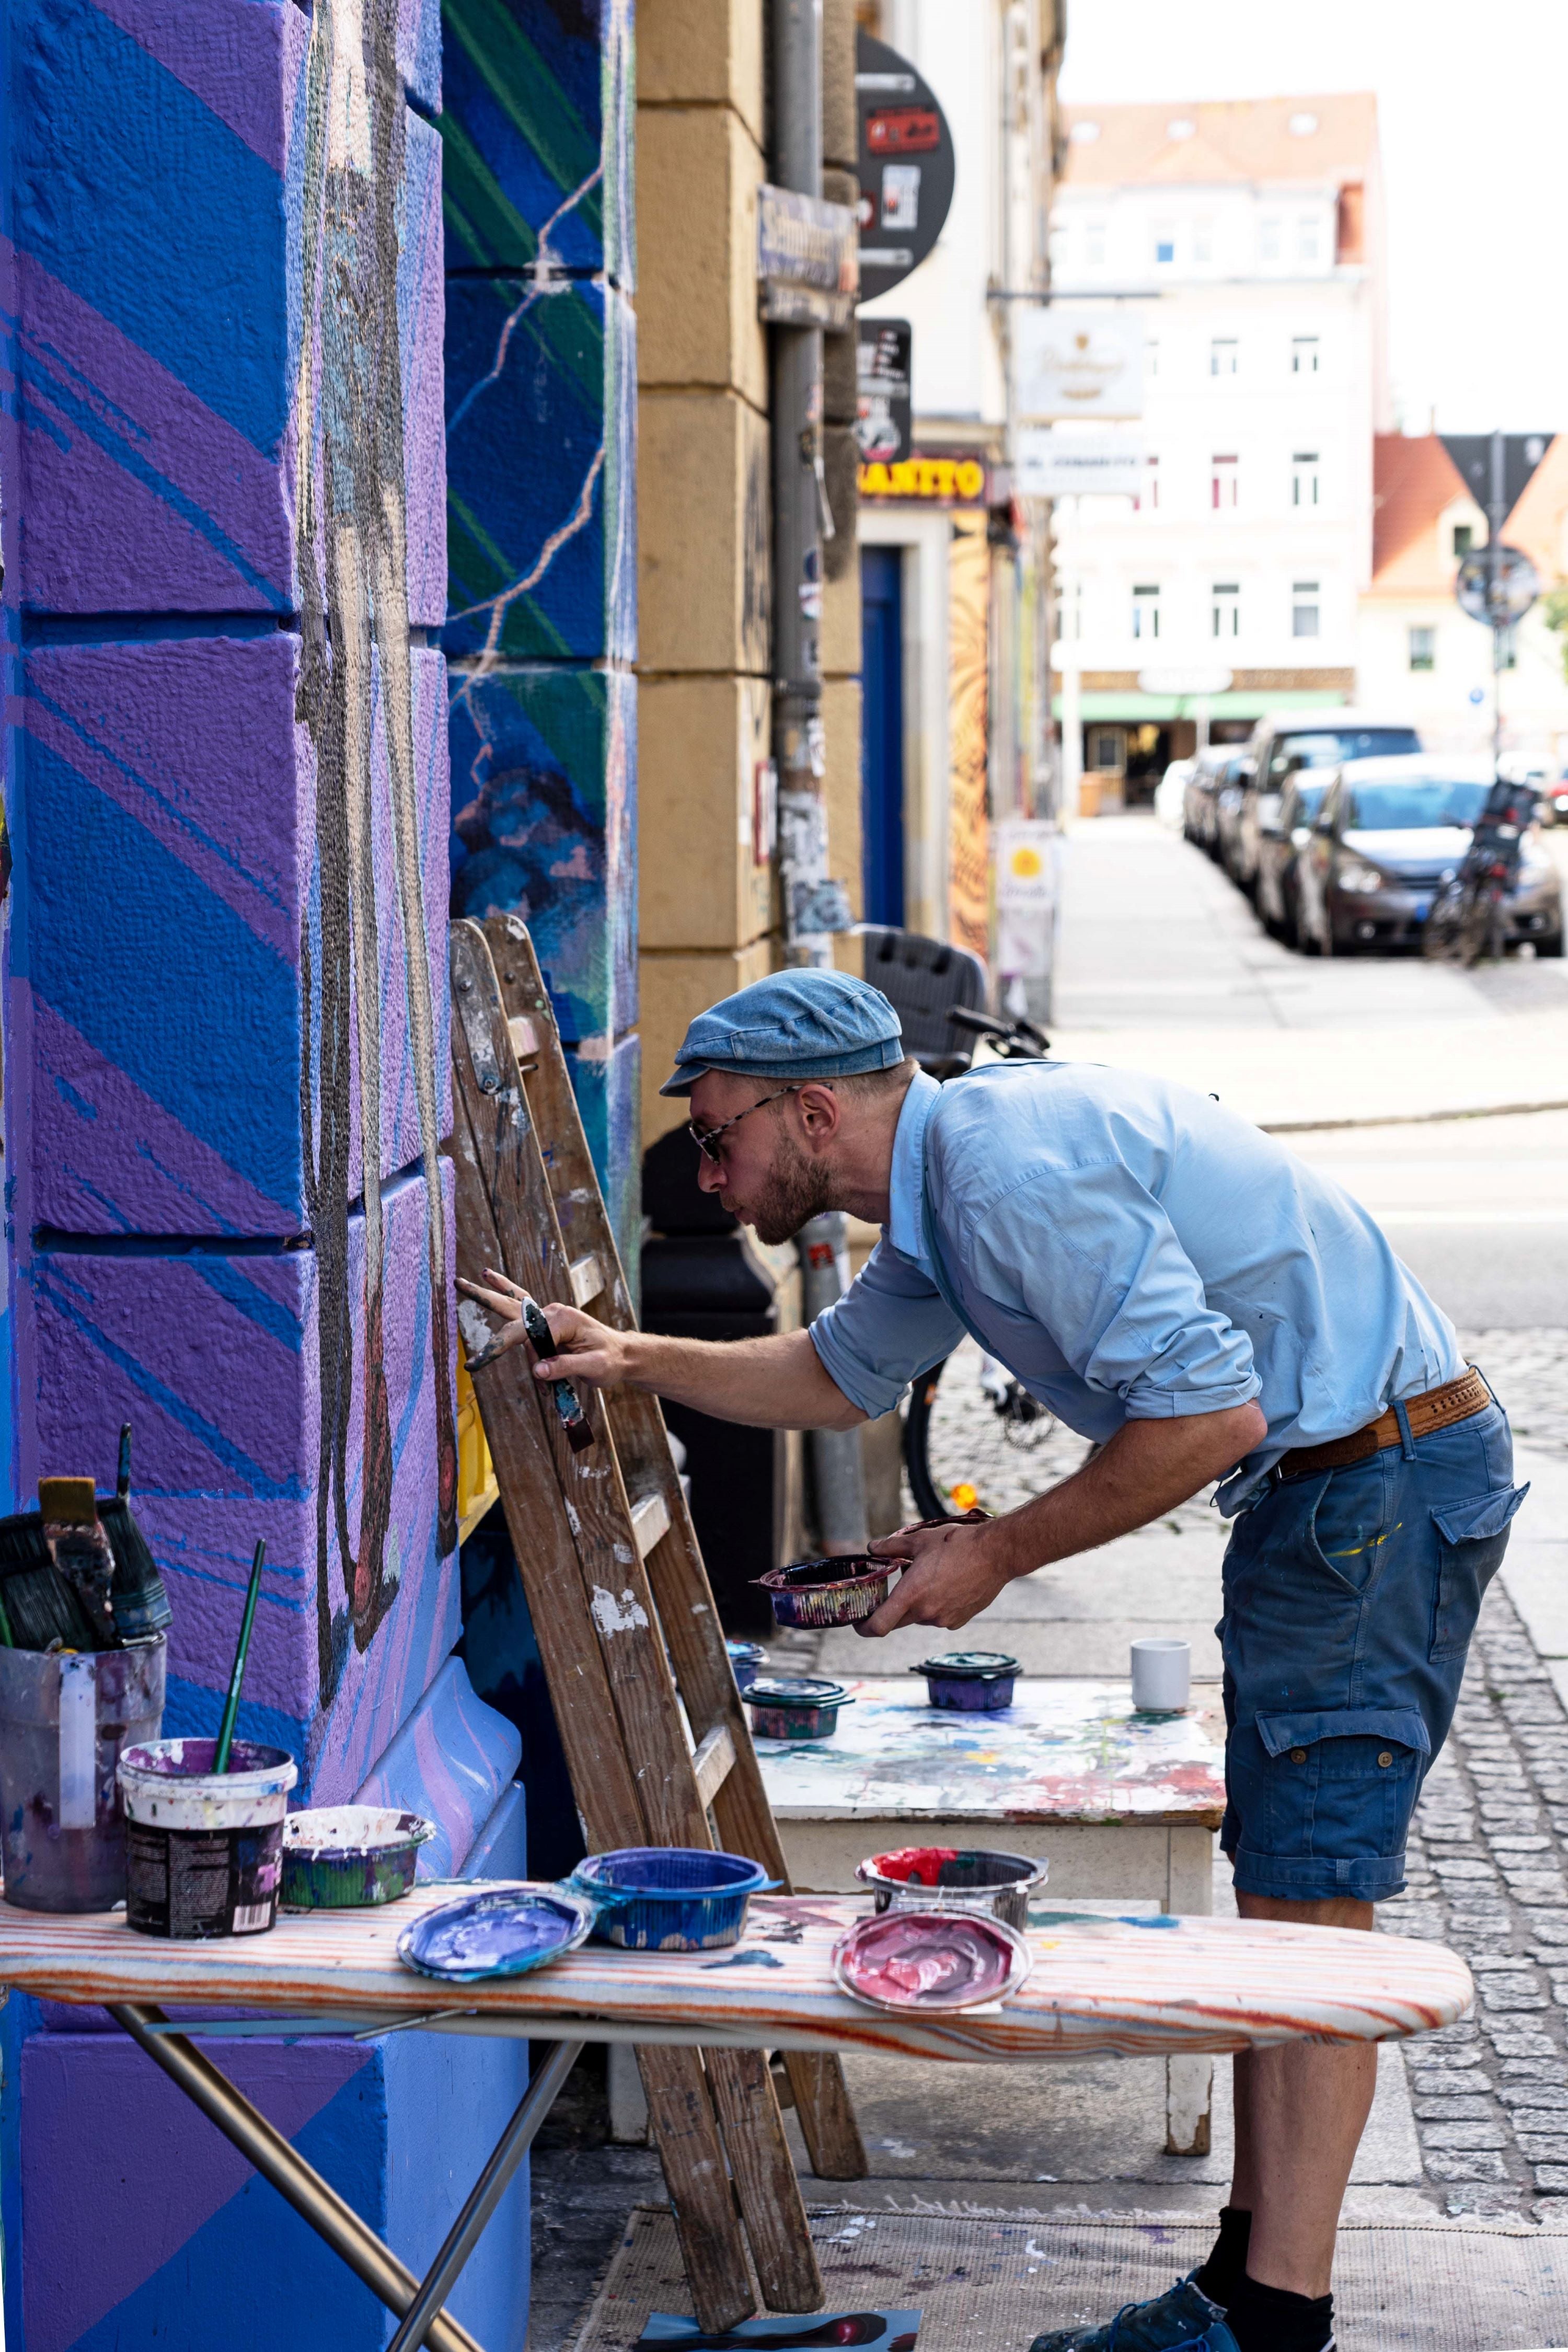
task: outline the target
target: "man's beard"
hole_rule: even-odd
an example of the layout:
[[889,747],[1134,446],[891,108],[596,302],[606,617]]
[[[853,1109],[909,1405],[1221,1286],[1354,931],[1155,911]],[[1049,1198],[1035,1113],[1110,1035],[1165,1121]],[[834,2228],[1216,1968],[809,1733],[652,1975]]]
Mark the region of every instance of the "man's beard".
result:
[[792,1240],[807,1222],[833,1207],[829,1171],[823,1162],[808,1159],[788,1134],[781,1134],[767,1190],[745,1215],[762,1243],[772,1246]]

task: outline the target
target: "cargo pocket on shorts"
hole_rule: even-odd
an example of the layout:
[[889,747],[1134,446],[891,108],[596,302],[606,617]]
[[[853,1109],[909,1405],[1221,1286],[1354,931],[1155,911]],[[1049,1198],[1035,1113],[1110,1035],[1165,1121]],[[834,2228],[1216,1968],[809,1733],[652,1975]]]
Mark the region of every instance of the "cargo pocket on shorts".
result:
[[1267,1850],[1279,1863],[1315,1864],[1313,1895],[1342,1893],[1374,1900],[1388,1890],[1377,1864],[1403,1855],[1425,1759],[1432,1752],[1429,1733],[1421,1714],[1415,1709],[1356,1708],[1272,1714],[1257,1717],[1256,1730],[1268,1759]]
[[1505,1553],[1510,1525],[1530,1487],[1503,1487],[1436,1509],[1430,1513],[1438,1537],[1438,1559],[1429,1656],[1432,1662],[1463,1655],[1468,1646],[1483,1596]]

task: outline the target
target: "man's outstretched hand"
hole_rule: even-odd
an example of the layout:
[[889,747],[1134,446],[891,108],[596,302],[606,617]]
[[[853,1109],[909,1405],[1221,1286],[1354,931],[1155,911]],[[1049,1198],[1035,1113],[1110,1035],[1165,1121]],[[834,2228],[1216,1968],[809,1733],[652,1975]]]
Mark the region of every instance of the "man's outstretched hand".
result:
[[927,1624],[955,1631],[989,1607],[1016,1573],[998,1560],[997,1521],[973,1523],[952,1522],[935,1528],[910,1527],[871,1542],[869,1552],[883,1559],[900,1558],[909,1561],[890,1596],[876,1612],[855,1625],[858,1633],[879,1638],[902,1624]]
[[[535,1376],[542,1381],[572,1379],[600,1387],[622,1385],[627,1377],[626,1337],[574,1307],[550,1302],[542,1306],[557,1353],[534,1364]],[[458,1277],[458,1286],[502,1319],[502,1328],[493,1337],[497,1351],[518,1346],[527,1336],[521,1311],[524,1290],[503,1274],[487,1266],[485,1286]]]

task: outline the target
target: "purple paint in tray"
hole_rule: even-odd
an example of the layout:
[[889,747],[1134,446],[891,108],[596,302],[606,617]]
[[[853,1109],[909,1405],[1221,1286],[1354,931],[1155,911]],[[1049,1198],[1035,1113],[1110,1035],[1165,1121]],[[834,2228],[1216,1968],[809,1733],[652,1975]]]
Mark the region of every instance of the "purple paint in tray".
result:
[[490,1889],[427,1912],[401,1934],[397,1947],[400,1960],[416,1972],[443,1980],[463,1982],[529,1972],[579,1947],[588,1937],[594,1923],[593,1906],[568,1888]]
[[1005,1654],[974,1651],[942,1654],[910,1670],[927,1677],[929,1704],[935,1707],[969,1712],[1001,1712],[1013,1705],[1015,1682],[1020,1671],[1019,1660]]

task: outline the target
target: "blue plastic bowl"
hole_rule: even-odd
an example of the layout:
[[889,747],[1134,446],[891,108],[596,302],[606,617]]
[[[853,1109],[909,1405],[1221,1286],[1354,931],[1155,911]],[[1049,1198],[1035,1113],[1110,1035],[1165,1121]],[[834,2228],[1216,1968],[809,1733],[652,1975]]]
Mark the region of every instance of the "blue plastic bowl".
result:
[[751,1895],[775,1885],[763,1867],[745,1858],[708,1849],[623,1849],[586,1857],[565,1884],[595,1905],[595,1937],[627,1949],[695,1951],[730,1947],[740,1939]]
[[757,1643],[731,1640],[726,1643],[726,1648],[738,1689],[743,1694],[767,1665],[767,1652]]

